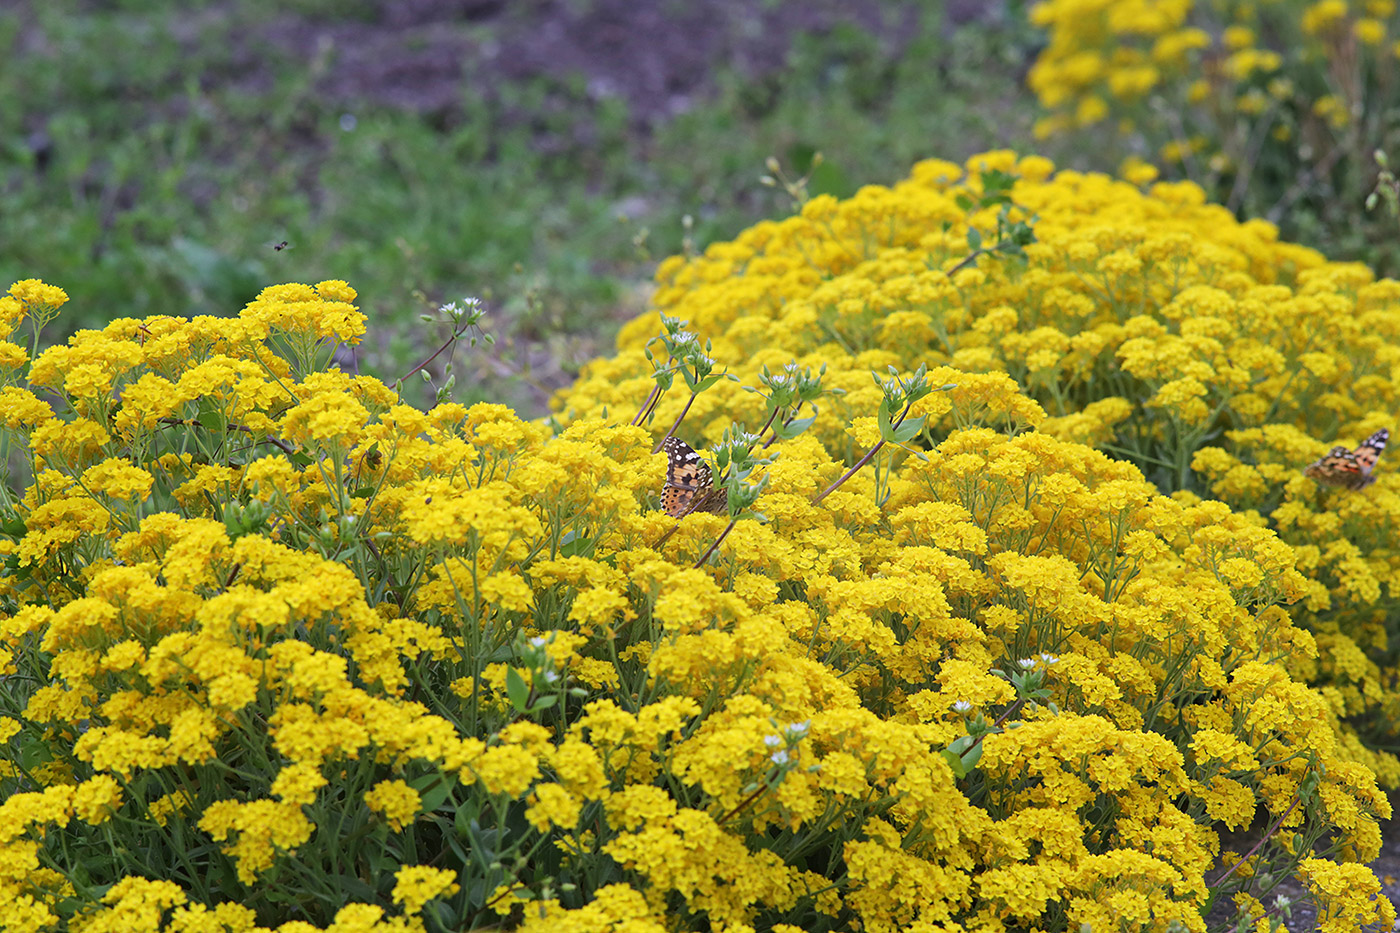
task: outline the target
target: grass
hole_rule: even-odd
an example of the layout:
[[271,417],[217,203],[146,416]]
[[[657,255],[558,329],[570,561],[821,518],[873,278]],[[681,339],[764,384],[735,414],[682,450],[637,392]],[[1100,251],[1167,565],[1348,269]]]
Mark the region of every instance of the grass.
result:
[[1016,79],[1029,58],[1027,33],[971,27],[946,35],[935,3],[897,59],[886,44],[852,27],[798,39],[781,66],[758,78],[716,73],[709,98],[678,118],[642,131],[621,100],[591,97],[580,81],[538,79],[501,86],[489,99],[464,93],[453,113],[426,116],[360,102],[331,104],[315,88],[331,62],[327,49],[306,57],[247,42],[276,7],[268,3],[214,4],[173,16],[163,4],[129,2],[77,17],[40,4],[1,23],[0,99],[23,102],[0,113],[0,183],[5,193],[5,223],[0,226],[0,280],[39,277],[68,290],[73,299],[57,326],[93,328],[114,317],[234,313],[266,283],[344,278],[358,289],[371,326],[360,357],[361,370],[391,380],[431,351],[439,337],[418,316],[465,294],[484,298],[499,342],[492,356],[458,356],[457,398],[493,398],[539,414],[549,391],[567,381],[581,361],[608,350],[615,326],[641,309],[655,260],[687,247],[697,248],[792,208],[786,196],[757,182],[770,155],[798,174],[823,152],[811,189],[846,196],[861,184],[895,181],[916,159],[936,155],[955,159],[998,144],[1027,147],[1034,106]]

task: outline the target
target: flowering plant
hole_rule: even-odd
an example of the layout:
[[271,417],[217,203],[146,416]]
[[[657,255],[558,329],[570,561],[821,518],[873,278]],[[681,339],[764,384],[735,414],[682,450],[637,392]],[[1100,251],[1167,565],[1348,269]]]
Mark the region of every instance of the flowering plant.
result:
[[[1132,339],[1168,340],[1177,321],[1160,307],[1203,276],[1233,302],[1287,303],[1287,286],[1253,281],[1288,255],[1298,271],[1328,269],[1316,254],[1271,241],[1262,226],[1229,228],[1181,187],[1152,193],[991,153],[971,169],[928,162],[903,186],[807,203],[800,215],[662,268],[659,310],[625,329],[620,350],[561,397],[557,432],[489,404],[410,409],[383,383],[324,369],[336,344],[357,340],[364,326],[345,282],[270,287],[235,320],[121,319],[36,356],[15,345],[0,418],[33,477],[0,515],[0,643],[4,803],[0,803],[0,919],[12,930],[458,930],[509,923],[530,930],[1111,928],[1205,930],[1214,904],[1266,923],[1268,888],[1290,872],[1314,885],[1330,929],[1395,918],[1363,862],[1376,854],[1388,805],[1372,771],[1390,760],[1365,750],[1329,694],[1310,685],[1318,639],[1289,614],[1320,591],[1312,566],[1256,513],[1210,498],[1179,446],[1220,438],[1219,419],[1253,411],[1240,385],[1192,357],[1215,346],[1195,340],[1154,370],[1115,366]],[[659,440],[674,433],[724,443],[714,467],[727,507],[674,517],[658,510],[667,467]],[[1266,422],[1304,416],[1290,356],[1259,353],[1255,394],[1281,400]],[[26,281],[0,302],[8,328],[58,309],[60,290]],[[1205,411],[1158,396],[1185,366],[1212,394]],[[1271,828],[1249,852],[1221,852],[1219,829],[1247,827],[1262,806]],[[1020,175],[1006,200],[980,197],[981,166]],[[1105,270],[1069,242],[1116,244]],[[1034,213],[1037,242],[990,250],[1010,237]],[[1246,334],[1260,325],[1253,306],[1220,317]],[[1165,257],[1150,272],[1126,268],[1137,253]],[[1123,284],[1100,305],[1101,274]],[[1216,235],[1188,248],[1192,222]],[[1165,496],[1126,455],[1169,485]]]
[[1147,179],[1155,170],[1140,159],[1145,155],[1173,176],[1194,180],[1232,210],[1277,221],[1315,216],[1327,234],[1318,238],[1354,253],[1370,254],[1394,235],[1377,224],[1357,223],[1357,211],[1377,177],[1371,154],[1395,137],[1395,119],[1388,103],[1395,94],[1400,37],[1395,0],[1296,0],[1197,2],[1191,0],[1042,0],[1031,9],[1031,20],[1048,32],[1048,41],[1029,74],[1029,84],[1048,112],[1036,127],[1042,138],[1100,123],[1112,124],[1128,157],[1126,172]]

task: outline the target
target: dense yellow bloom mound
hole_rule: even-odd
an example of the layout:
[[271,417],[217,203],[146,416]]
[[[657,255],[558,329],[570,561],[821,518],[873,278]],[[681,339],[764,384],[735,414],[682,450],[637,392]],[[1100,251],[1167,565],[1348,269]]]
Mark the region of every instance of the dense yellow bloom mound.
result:
[[[658,311],[687,320],[740,380],[719,383],[695,400],[683,430],[713,439],[732,419],[761,424],[761,401],[745,390],[763,366],[826,365],[826,383],[848,393],[825,401],[812,429],[830,451],[848,455],[870,445],[870,416],[880,395],[869,370],[944,364],[958,371],[938,378],[963,387],[949,426],[996,411],[1059,439],[1081,442],[1134,462],[1159,488],[1186,503],[1210,494],[1281,534],[1308,580],[1293,616],[1317,635],[1320,659],[1287,658],[1294,673],[1326,686],[1327,701],[1371,740],[1394,746],[1400,725],[1400,474],[1383,456],[1375,485],[1360,493],[1322,491],[1300,471],[1339,439],[1352,446],[1378,428],[1393,427],[1400,387],[1400,283],[1376,279],[1365,266],[1329,263],[1317,252],[1280,241],[1266,222],[1237,222],[1190,184],[1155,184],[1149,191],[1103,176],[1053,171],[1045,159],[993,153],[972,160],[969,175],[948,162],[926,162],[894,188],[869,187],[847,202],[817,197],[795,218],[759,226],[687,263],[675,258],[661,268]],[[588,415],[634,408],[651,381],[642,347],[659,326],[653,314],[626,327],[616,359],[595,364],[561,402],[568,411]],[[1011,197],[1025,214],[1039,217],[1025,260],[988,258],[947,275],[967,254],[969,227],[992,234],[993,212],[964,209],[990,170],[1020,175]],[[1348,725],[1347,746],[1392,786],[1400,785],[1400,761],[1365,750]],[[670,424],[686,401],[683,393],[670,393],[658,406],[657,424]],[[1025,396],[991,391],[993,373],[1012,377]],[[915,408],[942,403],[935,395]]]
[[1235,211],[1285,220],[1342,255],[1378,256],[1393,233],[1393,214],[1367,217],[1359,207],[1393,199],[1389,180],[1375,194],[1378,162],[1385,169],[1384,152],[1393,150],[1397,118],[1390,104],[1400,63],[1400,8],[1394,0],[1038,0],[1029,8],[1030,23],[1045,30],[1045,43],[1026,79],[1046,112],[1034,129],[1042,137],[1094,129],[1100,150],[1115,150],[1128,174],[1151,176],[1157,170],[1141,160],[1142,153],[1173,176],[1196,180]]
[[[1395,920],[1369,871],[1389,809],[1338,689],[1316,690],[1317,640],[1292,614],[1301,601],[1341,616],[1351,604],[1260,517],[1190,493],[1167,497],[1133,465],[1083,441],[1160,458],[1159,483],[1181,478],[1221,420],[1268,400],[1242,428],[1296,422],[1297,456],[1310,456],[1311,378],[1289,377],[1298,354],[1324,353],[1340,368],[1375,359],[1376,324],[1298,347],[1268,335],[1308,333],[1310,297],[1343,287],[1317,255],[1275,243],[1264,225],[1236,226],[1180,188],[1154,193],[994,154],[987,161],[1023,172],[1013,198],[1041,214],[1028,265],[990,255],[948,277],[971,244],[958,194],[955,165],[924,164],[908,184],[828,202],[663,270],[658,307],[683,313],[748,387],[790,362],[826,367],[817,420],[772,442],[728,507],[758,495],[749,519],[658,512],[666,458],[652,449],[689,403],[681,435],[714,440],[737,419],[763,424],[764,402],[731,381],[662,393],[649,429],[628,424],[655,385],[642,346],[659,327],[648,317],[564,401],[568,424],[555,433],[492,404],[413,410],[379,382],[323,369],[336,342],[357,339],[364,326],[345,283],[271,287],[236,320],[120,320],[44,353],[0,392],[0,421],[31,462],[34,482],[0,512],[1,737],[7,750],[0,818],[0,923],[17,930],[455,930],[506,924],[539,931],[824,930],[1207,930],[1206,912],[1263,916],[1267,878],[1298,874],[1339,924]],[[909,371],[926,362],[931,385],[893,421],[871,369]],[[0,305],[7,326],[50,313],[67,296],[40,283],[21,283]],[[1255,852],[1222,852],[1218,833],[1263,816],[1272,830]],[[1212,317],[1168,311],[1189,290]],[[41,385],[62,401],[58,416],[31,390]],[[1201,392],[1161,392],[1188,377]]]
[[[1038,128],[1041,133],[1059,132],[1112,117],[1155,120],[1141,104],[1154,94],[1182,109],[1204,104],[1249,122],[1267,115],[1276,143],[1290,142],[1297,118],[1319,118],[1333,129],[1345,129],[1359,114],[1374,81],[1384,86],[1400,48],[1395,41],[1400,20],[1394,0],[1291,0],[1261,4],[1239,0],[1041,0],[1031,8],[1031,23],[1048,31],[1048,42],[1027,78],[1031,88],[1051,113]],[[1366,65],[1349,81],[1308,81],[1314,71],[1324,72],[1343,54]],[[1186,157],[1206,143],[1203,136],[1175,143],[1175,158]],[[1196,128],[1189,113],[1176,113],[1177,126]]]

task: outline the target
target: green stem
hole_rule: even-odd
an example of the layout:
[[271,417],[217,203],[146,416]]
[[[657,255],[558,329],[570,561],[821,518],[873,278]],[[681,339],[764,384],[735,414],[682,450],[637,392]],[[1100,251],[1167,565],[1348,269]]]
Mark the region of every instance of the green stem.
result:
[[[882,439],[840,477],[812,500],[812,504],[817,504],[842,485],[872,459],[877,452],[887,443]],[[911,399],[899,417],[891,426],[897,428],[905,419],[913,403]]]
[[697,393],[692,392],[682,410],[661,440],[657,442],[653,449],[652,453],[654,454],[660,451],[666,438],[673,436],[676,430],[685,417],[697,396]]

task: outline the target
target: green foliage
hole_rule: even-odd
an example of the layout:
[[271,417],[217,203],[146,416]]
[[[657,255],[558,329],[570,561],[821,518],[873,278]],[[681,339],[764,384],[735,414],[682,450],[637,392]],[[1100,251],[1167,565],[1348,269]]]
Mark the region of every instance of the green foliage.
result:
[[[361,369],[393,382],[429,354],[448,333],[424,333],[415,317],[462,293],[480,295],[500,322],[499,372],[477,373],[469,392],[534,408],[580,361],[605,350],[620,305],[635,311],[637,285],[651,276],[653,258],[707,243],[789,207],[757,184],[768,156],[809,175],[808,193],[845,196],[864,180],[897,177],[935,141],[971,151],[1030,125],[1031,105],[1013,86],[1023,47],[1015,34],[968,28],[945,36],[940,4],[922,4],[917,27],[900,48],[851,27],[798,38],[786,60],[759,78],[721,70],[713,98],[646,134],[621,99],[592,97],[581,81],[538,80],[503,84],[490,99],[467,89],[450,115],[421,115],[324,97],[319,84],[338,54],[329,45],[306,55],[259,44],[256,80],[250,79],[246,48],[271,14],[363,20],[373,12],[367,4],[188,4],[177,14],[164,5],[131,0],[77,16],[36,4],[32,22],[0,21],[8,67],[0,71],[0,98],[24,103],[0,111],[0,179],[7,193],[6,222],[0,229],[0,279],[62,279],[88,317],[63,321],[68,328],[89,327],[112,315],[233,313],[267,282],[355,277],[369,307],[396,310],[374,315],[375,341],[359,349]],[[981,105],[987,99],[1014,101],[1013,112]]]

